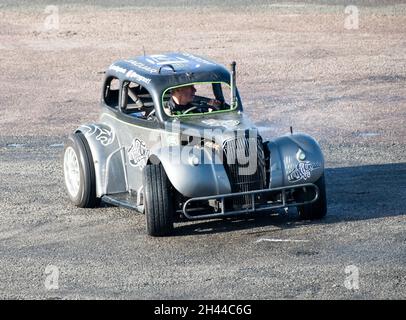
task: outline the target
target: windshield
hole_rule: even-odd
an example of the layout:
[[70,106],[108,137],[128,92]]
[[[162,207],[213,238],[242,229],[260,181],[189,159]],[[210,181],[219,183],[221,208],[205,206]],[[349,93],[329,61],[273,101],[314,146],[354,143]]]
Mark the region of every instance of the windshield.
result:
[[237,109],[237,104],[231,107],[230,98],[230,87],[227,83],[221,82],[200,82],[196,83],[191,83],[180,86],[168,88],[164,92],[162,98],[162,103],[165,113],[169,116],[183,116],[199,114],[216,113],[231,111]]

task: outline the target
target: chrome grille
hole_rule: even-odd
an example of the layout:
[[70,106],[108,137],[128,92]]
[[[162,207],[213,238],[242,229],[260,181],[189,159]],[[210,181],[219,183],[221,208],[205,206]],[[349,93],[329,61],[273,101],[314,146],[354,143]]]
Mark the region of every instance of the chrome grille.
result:
[[[261,136],[251,138],[243,136],[228,140],[223,144],[224,156],[224,164],[231,184],[232,192],[241,192],[261,189],[265,188],[266,184],[265,158]],[[247,205],[252,205],[250,196],[241,196],[234,200],[233,207],[239,207]]]

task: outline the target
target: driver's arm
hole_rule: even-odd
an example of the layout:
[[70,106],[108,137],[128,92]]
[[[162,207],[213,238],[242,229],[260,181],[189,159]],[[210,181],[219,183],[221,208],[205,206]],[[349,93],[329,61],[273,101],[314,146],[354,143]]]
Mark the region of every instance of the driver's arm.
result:
[[214,110],[220,110],[223,104],[220,100],[214,99],[212,99],[207,102],[208,105],[214,108]]

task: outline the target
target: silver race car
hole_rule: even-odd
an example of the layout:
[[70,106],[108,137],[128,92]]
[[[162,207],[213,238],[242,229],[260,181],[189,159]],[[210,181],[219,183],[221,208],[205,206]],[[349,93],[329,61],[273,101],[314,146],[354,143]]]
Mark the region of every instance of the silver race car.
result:
[[[319,219],[326,215],[327,209],[324,175],[324,159],[318,143],[308,135],[294,133],[264,141],[255,126],[243,112],[243,107],[236,85],[236,70],[234,61],[230,69],[204,58],[188,53],[170,53],[158,55],[147,55],[114,62],[106,72],[102,90],[100,119],[96,122],[82,125],[68,137],[64,147],[63,165],[66,188],[71,201],[78,207],[94,207],[103,202],[136,210],[145,214],[148,235],[161,236],[172,234],[174,222],[185,220],[218,218],[264,212],[295,206],[301,219]],[[189,101],[184,105],[174,98],[181,90],[189,92]]]

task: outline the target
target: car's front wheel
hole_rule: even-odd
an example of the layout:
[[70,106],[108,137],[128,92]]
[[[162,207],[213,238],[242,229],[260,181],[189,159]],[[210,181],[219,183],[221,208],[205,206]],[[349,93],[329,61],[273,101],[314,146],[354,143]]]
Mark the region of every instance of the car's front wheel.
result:
[[[299,214],[299,218],[304,220],[308,220],[321,219],[326,215],[327,211],[327,206],[326,191],[324,174],[314,183],[319,189],[319,197],[315,202],[301,206],[297,206],[297,210]],[[314,198],[315,192],[314,194],[313,188],[309,190],[301,190],[295,194],[295,200],[298,202],[308,201]]]
[[63,166],[65,183],[68,195],[71,201],[78,207],[87,208],[95,207],[99,203],[99,199],[96,196],[96,188],[95,173],[92,155],[86,139],[82,133],[78,132],[69,136],[64,146]]
[[173,230],[174,213],[172,197],[171,184],[162,165],[160,164],[150,164],[145,167],[143,173],[144,198],[144,202],[146,219],[147,233],[152,236],[165,236],[170,234]]

